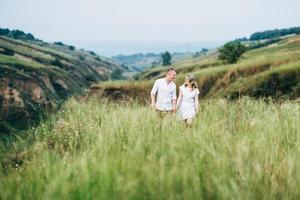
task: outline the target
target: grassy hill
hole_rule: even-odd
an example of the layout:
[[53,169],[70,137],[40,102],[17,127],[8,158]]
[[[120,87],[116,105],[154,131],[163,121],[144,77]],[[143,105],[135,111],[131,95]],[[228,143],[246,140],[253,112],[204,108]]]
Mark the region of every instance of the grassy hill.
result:
[[[234,98],[240,95],[245,95],[255,97],[277,97],[295,99],[300,97],[300,35],[280,38],[272,42],[261,43],[257,41],[253,42],[252,48],[246,52],[238,63],[234,64],[223,64],[218,59],[218,52],[216,51],[203,56],[189,59],[174,63],[172,66],[177,70],[178,74],[176,81],[177,86],[182,84],[186,74],[191,73],[195,74],[199,86],[201,98],[215,98],[219,97]],[[158,67],[147,70],[139,75],[140,81],[115,82],[100,84],[92,87],[87,96],[97,94],[96,89],[99,95],[110,94],[123,98],[139,98],[139,94],[148,94],[143,98],[148,98],[149,92],[155,79],[165,76],[166,67]],[[136,90],[138,96],[130,96],[127,91]]]
[[15,39],[4,36],[0,36],[0,133],[5,133],[13,131],[16,129],[22,129],[39,120],[43,114],[54,110],[66,99],[70,96],[76,94],[80,94],[93,83],[111,79],[111,75],[115,70],[124,71],[120,66],[112,62],[100,59],[95,53],[83,50],[78,50],[71,46],[65,45],[61,43],[50,44],[39,40]]

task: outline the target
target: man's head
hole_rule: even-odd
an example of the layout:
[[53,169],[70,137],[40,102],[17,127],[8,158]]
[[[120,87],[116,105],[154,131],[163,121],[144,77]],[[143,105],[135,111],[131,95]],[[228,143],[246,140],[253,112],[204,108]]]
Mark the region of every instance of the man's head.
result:
[[167,74],[166,77],[167,81],[171,81],[175,80],[176,76],[176,72],[174,68],[170,68],[167,70]]

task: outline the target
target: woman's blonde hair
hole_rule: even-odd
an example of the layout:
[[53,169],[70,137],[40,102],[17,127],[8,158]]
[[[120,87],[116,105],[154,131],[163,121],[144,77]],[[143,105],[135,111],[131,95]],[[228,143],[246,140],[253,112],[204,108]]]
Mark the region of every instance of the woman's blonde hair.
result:
[[[187,78],[188,80],[191,84],[193,89],[198,88],[198,85],[197,85],[195,76],[193,74],[189,74],[186,76],[186,80]],[[187,86],[186,84],[185,86]]]

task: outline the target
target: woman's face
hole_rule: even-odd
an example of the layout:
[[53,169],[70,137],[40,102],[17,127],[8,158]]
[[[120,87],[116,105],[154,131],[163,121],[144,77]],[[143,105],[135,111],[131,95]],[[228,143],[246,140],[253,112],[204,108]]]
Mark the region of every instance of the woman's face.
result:
[[189,86],[189,81],[188,77],[186,77],[184,82],[184,86],[185,85]]

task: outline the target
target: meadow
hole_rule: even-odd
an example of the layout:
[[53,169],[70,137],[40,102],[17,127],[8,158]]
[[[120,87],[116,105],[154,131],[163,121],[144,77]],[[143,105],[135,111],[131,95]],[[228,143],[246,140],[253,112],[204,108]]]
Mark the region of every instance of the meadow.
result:
[[245,199],[300,199],[300,169],[300,104],[292,101],[275,102],[270,99],[253,100],[247,96],[233,101],[222,99],[201,100],[201,110],[192,128],[188,128],[178,118],[176,114],[159,117],[150,107],[133,102],[114,103],[93,98],[85,102],[79,102],[74,99],[67,101],[60,111],[39,125],[17,136],[14,141],[2,141],[0,148],[0,199]]

